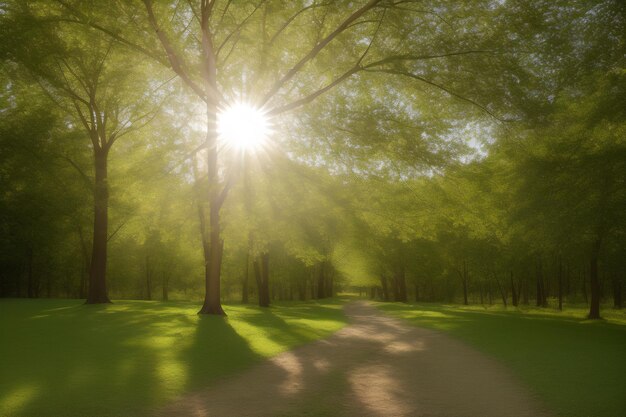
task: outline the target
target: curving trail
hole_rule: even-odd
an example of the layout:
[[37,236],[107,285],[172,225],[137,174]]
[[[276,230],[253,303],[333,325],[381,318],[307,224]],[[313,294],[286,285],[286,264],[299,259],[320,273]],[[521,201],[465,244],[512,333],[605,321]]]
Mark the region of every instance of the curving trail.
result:
[[203,391],[185,396],[156,413],[160,417],[171,416],[262,417],[301,416],[390,417],[394,416],[463,417],[546,417],[550,415],[503,366],[466,345],[440,332],[413,327],[386,316],[364,302],[354,302],[344,306],[351,323],[330,337],[281,354],[237,375],[225,379]]

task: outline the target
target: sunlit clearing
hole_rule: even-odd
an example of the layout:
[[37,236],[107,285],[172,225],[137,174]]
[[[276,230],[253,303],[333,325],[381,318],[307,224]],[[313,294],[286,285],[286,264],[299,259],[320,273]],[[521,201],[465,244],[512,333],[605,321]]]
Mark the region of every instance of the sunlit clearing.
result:
[[244,103],[236,103],[225,108],[218,113],[217,130],[219,137],[227,146],[242,150],[255,150],[261,148],[264,144],[270,132],[270,126],[269,121],[265,113],[260,109],[256,108]]

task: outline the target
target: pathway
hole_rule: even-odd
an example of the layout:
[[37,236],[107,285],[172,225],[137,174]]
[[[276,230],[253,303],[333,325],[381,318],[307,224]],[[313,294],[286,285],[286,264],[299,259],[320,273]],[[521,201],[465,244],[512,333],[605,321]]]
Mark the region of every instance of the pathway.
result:
[[351,323],[328,338],[285,352],[242,373],[223,380],[206,390],[185,396],[159,412],[158,416],[274,417],[289,416],[393,417],[397,416],[424,417],[544,417],[549,415],[506,369],[496,361],[443,333],[411,326],[399,320],[388,317],[364,302],[354,302],[344,306]]

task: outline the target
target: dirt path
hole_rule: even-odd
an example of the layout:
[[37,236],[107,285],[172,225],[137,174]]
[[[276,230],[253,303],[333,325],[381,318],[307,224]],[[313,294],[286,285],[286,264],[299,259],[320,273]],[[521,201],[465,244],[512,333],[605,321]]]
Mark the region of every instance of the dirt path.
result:
[[383,315],[379,311],[363,302],[346,304],[345,311],[351,323],[327,339],[308,344],[270,359],[241,374],[226,379],[204,391],[184,397],[159,412],[158,416],[204,416],[233,417],[264,416],[270,417],[291,416],[384,416],[515,417],[540,417],[549,415],[525,389],[498,363],[458,341],[439,332],[413,327]]

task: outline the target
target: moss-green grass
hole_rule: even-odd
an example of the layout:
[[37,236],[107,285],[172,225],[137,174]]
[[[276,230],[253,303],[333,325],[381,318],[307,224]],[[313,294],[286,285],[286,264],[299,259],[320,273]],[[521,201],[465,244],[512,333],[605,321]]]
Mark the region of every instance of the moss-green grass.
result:
[[142,415],[183,393],[208,385],[217,378],[248,367],[263,358],[271,356],[300,344],[326,336],[342,327],[346,321],[338,301],[278,304],[269,309],[242,305],[225,305],[228,318],[196,315],[199,305],[194,303],[174,302],[118,301],[110,305],[87,306],[78,300],[0,300],[0,416],[125,416]]
[[467,307],[455,305],[378,303],[378,307],[390,314],[408,320],[413,324],[445,331],[503,362],[558,415],[570,417],[609,417],[626,416],[626,313],[607,309],[602,312],[606,321],[585,321],[586,308],[569,308],[562,313],[555,310],[527,308],[523,309],[471,306]]

